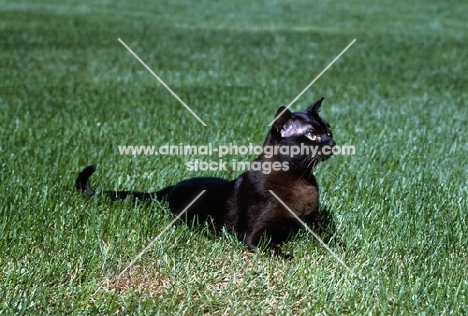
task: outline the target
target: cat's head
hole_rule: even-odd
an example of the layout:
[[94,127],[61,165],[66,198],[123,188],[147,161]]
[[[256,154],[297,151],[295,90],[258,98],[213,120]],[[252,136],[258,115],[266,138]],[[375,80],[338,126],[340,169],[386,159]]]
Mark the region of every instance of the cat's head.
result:
[[[295,152],[299,146],[302,150],[298,153],[289,159],[292,163],[304,165],[307,169],[315,167],[318,163],[327,159],[332,156],[333,148],[336,144],[333,138],[330,126],[326,121],[321,118],[319,114],[324,97],[309,106],[305,111],[293,112],[283,106],[278,109],[270,132],[268,135],[264,145],[275,145],[279,147],[290,147],[290,157],[291,155],[292,147],[296,146]],[[305,147],[309,147],[309,151],[305,150]],[[285,148],[282,152],[286,152]]]

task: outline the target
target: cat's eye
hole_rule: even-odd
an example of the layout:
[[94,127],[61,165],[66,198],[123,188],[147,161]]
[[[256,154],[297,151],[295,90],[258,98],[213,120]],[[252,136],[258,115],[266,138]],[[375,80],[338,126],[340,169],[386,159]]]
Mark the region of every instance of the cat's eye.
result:
[[317,139],[317,135],[313,132],[308,132],[305,134],[305,138],[306,137],[312,141],[318,140]]

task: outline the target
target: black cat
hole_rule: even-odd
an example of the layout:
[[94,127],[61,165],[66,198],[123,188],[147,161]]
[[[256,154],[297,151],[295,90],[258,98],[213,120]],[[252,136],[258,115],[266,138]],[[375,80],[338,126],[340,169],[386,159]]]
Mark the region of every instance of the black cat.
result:
[[[261,238],[264,234],[271,239],[271,246],[283,243],[291,232],[301,228],[302,224],[271,194],[270,189],[300,218],[310,226],[323,230],[320,222],[319,205],[319,189],[312,171],[317,164],[331,157],[331,151],[335,145],[329,125],[319,115],[323,97],[303,111],[293,113],[284,107],[278,109],[274,122],[263,144],[264,152],[253,161],[259,164],[277,165],[268,172],[252,169],[241,174],[237,179],[230,181],[218,178],[196,178],[185,180],[156,192],[151,193],[132,191],[104,191],[106,195],[115,200],[130,197],[142,200],[167,200],[171,211],[177,215],[204,190],[206,191],[187,211],[184,217],[188,222],[212,220],[216,228],[225,227],[233,232],[251,249],[257,248]],[[89,198],[96,194],[88,185],[88,179],[95,170],[95,166],[89,166],[79,173],[75,186],[86,193]]]

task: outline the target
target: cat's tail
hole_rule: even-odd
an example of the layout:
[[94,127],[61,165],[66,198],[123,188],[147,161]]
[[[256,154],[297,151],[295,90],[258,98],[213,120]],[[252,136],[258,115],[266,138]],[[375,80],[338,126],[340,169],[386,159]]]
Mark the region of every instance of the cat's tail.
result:
[[85,192],[86,195],[90,198],[96,194],[94,190],[91,189],[88,183],[88,180],[90,176],[94,173],[96,169],[96,165],[92,165],[85,168],[79,173],[77,178],[75,182],[75,187],[79,190]]
[[[124,200],[128,197],[144,201],[149,201],[161,199],[159,192],[149,193],[145,192],[131,191],[103,191],[102,193],[108,197],[113,200]],[[75,182],[75,187],[80,191],[84,192],[88,198],[93,197],[97,193],[89,187],[88,181],[90,177],[96,170],[96,165],[92,165],[85,168],[79,173],[77,178]]]

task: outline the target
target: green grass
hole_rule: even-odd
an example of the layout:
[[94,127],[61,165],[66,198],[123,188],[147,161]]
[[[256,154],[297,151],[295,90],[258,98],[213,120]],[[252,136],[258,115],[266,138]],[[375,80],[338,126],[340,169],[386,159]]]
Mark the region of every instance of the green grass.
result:
[[[315,4],[309,1],[239,1],[233,2],[139,1],[137,5],[129,2],[35,1],[0,1],[1,80],[0,93],[0,193],[0,311],[5,313],[148,314],[224,314],[241,315],[278,314],[468,314],[467,252],[468,190],[466,169],[468,109],[468,60],[465,1],[355,1],[349,4],[333,0]],[[91,183],[98,188],[137,188],[151,191],[201,173],[187,171],[184,163],[195,158],[211,160],[217,157],[120,156],[117,145],[261,143],[277,108],[288,103],[355,37],[357,41],[292,107],[297,111],[324,95],[322,115],[331,123],[337,144],[356,145],[356,156],[335,156],[316,170],[324,205],[333,218],[337,234],[347,247],[330,246],[361,278],[350,276],[314,239],[303,231],[283,247],[295,255],[291,261],[273,257],[266,253],[251,253],[230,234],[215,235],[179,224],[169,229],[122,279],[114,278],[173,218],[163,204],[139,205],[128,202],[111,204],[103,200],[87,200],[72,187],[79,169],[94,162],[100,166]],[[208,124],[203,128],[116,39],[121,38]],[[231,170],[202,173],[232,179],[239,173]],[[246,160],[254,157],[227,157]]]

